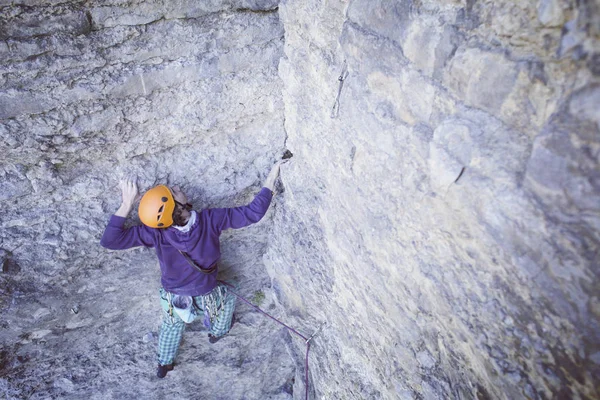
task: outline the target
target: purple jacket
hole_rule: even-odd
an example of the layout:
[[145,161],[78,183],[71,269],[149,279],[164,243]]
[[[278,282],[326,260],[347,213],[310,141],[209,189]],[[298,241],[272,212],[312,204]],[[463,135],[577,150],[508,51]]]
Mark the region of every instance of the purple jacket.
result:
[[172,227],[164,229],[151,228],[144,225],[124,228],[125,218],[113,215],[110,219],[100,242],[103,247],[114,250],[119,250],[139,246],[154,247],[160,263],[162,285],[164,289],[175,294],[194,296],[206,294],[212,290],[217,284],[217,270],[207,275],[198,271],[185,260],[178,250],[185,252],[199,265],[204,268],[208,268],[214,265],[221,257],[219,238],[222,231],[229,228],[239,229],[257,222],[265,215],[271,201],[272,193],[268,188],[263,188],[250,204],[240,207],[207,209],[197,212],[196,220],[188,232],[182,232]]

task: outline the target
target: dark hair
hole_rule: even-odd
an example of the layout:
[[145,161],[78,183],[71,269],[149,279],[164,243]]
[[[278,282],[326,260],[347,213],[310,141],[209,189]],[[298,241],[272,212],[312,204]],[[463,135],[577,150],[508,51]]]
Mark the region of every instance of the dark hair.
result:
[[187,222],[183,217],[182,214],[184,210],[185,209],[178,204],[176,204],[173,213],[172,217],[173,219],[173,225],[178,226],[185,226]]

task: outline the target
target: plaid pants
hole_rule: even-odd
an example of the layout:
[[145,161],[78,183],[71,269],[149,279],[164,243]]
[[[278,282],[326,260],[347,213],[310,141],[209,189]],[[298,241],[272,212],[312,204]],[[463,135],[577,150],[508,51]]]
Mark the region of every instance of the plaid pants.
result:
[[[228,291],[227,286],[220,282],[212,291],[205,295],[194,297],[194,320],[199,319],[205,319],[205,324],[210,320],[209,333],[216,337],[222,336],[229,332],[235,306],[236,297]],[[175,357],[180,344],[181,340],[186,324],[179,316],[171,306],[169,302],[169,293],[161,287],[160,292],[160,300],[163,311],[163,321],[159,332],[158,355],[158,361],[160,365],[165,365],[173,363]]]

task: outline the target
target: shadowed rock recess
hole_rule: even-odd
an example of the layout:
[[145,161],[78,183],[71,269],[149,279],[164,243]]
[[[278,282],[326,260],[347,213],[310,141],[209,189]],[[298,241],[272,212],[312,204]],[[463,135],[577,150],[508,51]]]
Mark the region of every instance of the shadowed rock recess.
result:
[[235,283],[242,293],[307,336],[326,323],[312,344],[310,358],[310,399],[593,399],[600,398],[600,5],[596,1],[554,0],[281,0],[74,1],[0,0],[0,340],[0,397],[11,399],[304,399],[304,342],[238,301],[237,322],[228,336],[212,345],[199,323],[186,330],[175,369],[162,381],[154,377],[156,344],[161,315],[158,301],[159,269],[152,249],[111,252],[98,246],[105,224],[120,203],[119,178],[136,175],[141,191],[158,183],[179,184],[198,208],[237,206],[253,199],[273,162],[288,148],[295,156],[282,169],[278,193],[267,216],[257,225],[223,234],[221,278]]

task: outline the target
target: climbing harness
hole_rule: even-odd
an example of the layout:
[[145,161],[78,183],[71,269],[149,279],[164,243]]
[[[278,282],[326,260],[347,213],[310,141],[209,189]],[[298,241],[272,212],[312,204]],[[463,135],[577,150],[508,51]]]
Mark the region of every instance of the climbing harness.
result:
[[297,331],[269,314],[247,300],[233,290],[233,286],[229,283],[222,281],[218,281],[227,286],[229,291],[241,300],[256,310],[283,326],[290,331],[304,340],[306,345],[305,368],[305,399],[308,400],[309,386],[308,380],[309,368],[309,362],[308,364],[309,357],[310,343],[316,335],[318,335],[326,324],[326,322],[322,323],[317,331],[316,331],[308,338],[301,334]]
[[204,325],[209,327],[216,321],[218,316],[221,312],[224,306],[224,301],[226,294],[229,289],[222,286],[218,286],[207,294],[201,297],[201,306],[204,311],[205,315]]
[[331,112],[330,118],[334,119],[339,116],[340,102],[340,98],[345,79],[347,78],[348,74],[347,68],[347,64],[346,60],[344,60],[341,72],[338,78],[339,84],[338,88],[338,92]]
[[169,292],[165,291],[166,293],[167,298],[164,300],[167,300],[168,304],[168,309],[167,313],[169,316],[171,324],[173,324],[175,323],[174,314],[174,309],[172,301],[172,294]]
[[224,307],[224,299],[230,288],[223,286],[217,286],[210,292],[204,295],[195,297],[183,295],[174,294],[165,290],[166,298],[162,297],[168,302],[168,309],[167,313],[173,325],[175,322],[174,318],[176,314],[184,323],[191,323],[203,312],[204,316],[203,321],[203,325],[209,329],[214,324]]

